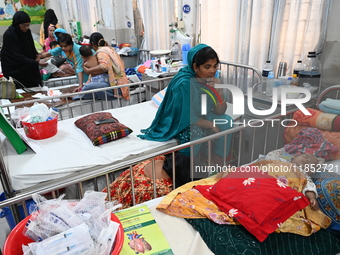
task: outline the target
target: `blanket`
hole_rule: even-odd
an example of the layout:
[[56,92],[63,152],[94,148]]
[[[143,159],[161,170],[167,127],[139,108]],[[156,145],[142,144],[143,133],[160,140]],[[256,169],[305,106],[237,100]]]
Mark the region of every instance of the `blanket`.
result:
[[[213,176],[208,178],[188,183],[174,190],[165,197],[158,206],[157,210],[170,215],[188,219],[192,219],[207,218],[218,224],[229,225],[239,225],[241,223],[226,213],[220,210],[217,205],[203,196],[195,187],[199,185],[214,185],[221,179],[216,176]],[[276,230],[276,232],[285,232],[308,236],[318,231],[322,228],[327,228],[331,222],[330,218],[323,214],[320,210],[316,211],[311,210],[310,206],[308,206],[303,209],[296,212],[280,225]],[[291,163],[287,163],[274,160],[265,160],[254,163],[261,171],[268,171],[269,175],[274,177],[284,183],[298,192],[301,192],[306,184],[306,178],[304,174],[299,171],[294,171],[295,167]],[[226,176],[228,173],[224,173]]]
[[327,160],[331,159],[333,154],[338,153],[339,149],[331,143],[324,139],[323,135],[319,129],[310,127],[306,127],[299,131],[296,137],[288,144],[284,145],[284,148],[286,152],[294,156],[297,156],[303,153],[308,153],[312,154],[317,157],[320,157]]
[[[297,137],[299,132],[303,129],[307,127],[313,127],[319,129],[323,136],[323,139],[331,143],[338,148],[340,148],[340,131],[340,116],[335,114],[324,113],[318,110],[314,109],[308,108],[308,111],[313,115],[305,115],[299,110],[294,113],[293,118],[299,124],[294,127],[289,127],[285,129],[284,134],[284,141],[286,144],[290,143],[293,139]],[[333,153],[329,159],[340,159],[340,150],[337,152]]]
[[340,237],[333,234],[326,230],[322,229],[312,235],[307,237],[288,233],[271,233],[266,240],[262,242],[257,241],[243,226],[237,225],[225,227],[227,226],[217,224],[208,219],[186,219],[198,232],[209,248],[215,255],[223,255],[227,254],[236,255],[243,255],[248,254],[255,255],[266,255],[270,254],[281,255],[300,255],[304,254],[313,255],[334,255],[340,253]]

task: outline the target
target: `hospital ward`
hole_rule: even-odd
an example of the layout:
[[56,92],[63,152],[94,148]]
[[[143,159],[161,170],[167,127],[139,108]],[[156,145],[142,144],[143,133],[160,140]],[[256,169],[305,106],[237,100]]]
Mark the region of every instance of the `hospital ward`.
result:
[[336,0],[57,0],[5,0],[0,3],[0,255],[303,255],[340,255],[340,2]]

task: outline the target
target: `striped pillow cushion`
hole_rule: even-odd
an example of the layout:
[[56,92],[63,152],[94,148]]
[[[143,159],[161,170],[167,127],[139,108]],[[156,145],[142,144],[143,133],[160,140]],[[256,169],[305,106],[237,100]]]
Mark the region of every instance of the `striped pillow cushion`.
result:
[[153,103],[158,107],[160,106],[161,102],[162,102],[166,92],[167,88],[166,88],[162,90],[153,96],[152,99]]

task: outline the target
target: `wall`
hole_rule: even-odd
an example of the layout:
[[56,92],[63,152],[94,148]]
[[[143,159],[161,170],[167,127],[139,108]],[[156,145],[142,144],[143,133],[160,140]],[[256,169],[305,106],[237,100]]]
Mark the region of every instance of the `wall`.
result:
[[321,61],[323,64],[322,85],[321,88],[323,89],[330,86],[340,84],[340,31],[339,27],[340,21],[340,1],[336,0],[333,0],[333,4],[330,11],[330,15],[328,23],[327,34],[327,41],[323,52],[321,55]]

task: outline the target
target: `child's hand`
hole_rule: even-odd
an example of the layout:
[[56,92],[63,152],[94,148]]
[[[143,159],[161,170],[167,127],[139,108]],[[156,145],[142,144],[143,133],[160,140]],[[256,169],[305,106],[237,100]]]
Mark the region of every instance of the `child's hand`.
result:
[[312,210],[317,211],[319,208],[318,203],[316,198],[316,194],[312,191],[306,191],[306,197],[309,199],[311,208]]
[[310,202],[311,209],[314,211],[317,211],[319,208],[317,200],[314,198],[313,198],[309,200]]

